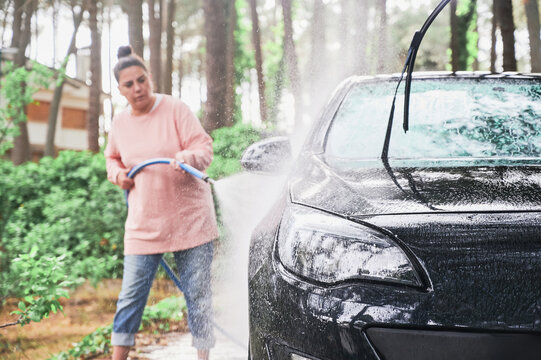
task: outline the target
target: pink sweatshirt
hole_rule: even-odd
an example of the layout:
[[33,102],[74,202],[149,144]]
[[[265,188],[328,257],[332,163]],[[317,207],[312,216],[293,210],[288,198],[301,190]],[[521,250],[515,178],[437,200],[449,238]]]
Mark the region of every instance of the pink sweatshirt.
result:
[[[135,185],[130,191],[128,214],[125,225],[124,254],[152,254],[176,251],[191,248],[216,239],[218,234],[214,208],[210,185],[188,174],[175,171],[167,164],[154,164],[144,168],[134,177]],[[105,152],[108,180],[117,185],[117,177],[121,169],[130,168],[146,160],[153,158],[174,158],[177,153],[181,152],[186,163],[202,171],[210,165],[213,156],[212,139],[204,130],[187,105],[180,100],[164,94],[157,106],[147,114],[133,117],[127,109],[115,116]]]

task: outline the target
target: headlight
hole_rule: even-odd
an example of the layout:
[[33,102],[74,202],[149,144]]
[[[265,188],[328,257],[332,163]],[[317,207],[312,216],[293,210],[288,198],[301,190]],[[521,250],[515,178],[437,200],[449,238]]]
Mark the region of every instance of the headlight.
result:
[[278,236],[277,250],[279,259],[285,268],[293,273],[318,282],[330,284],[348,280],[363,279],[386,281],[416,286],[420,286],[421,282],[410,260],[404,252],[389,236],[357,223],[312,209],[291,204],[285,211]]

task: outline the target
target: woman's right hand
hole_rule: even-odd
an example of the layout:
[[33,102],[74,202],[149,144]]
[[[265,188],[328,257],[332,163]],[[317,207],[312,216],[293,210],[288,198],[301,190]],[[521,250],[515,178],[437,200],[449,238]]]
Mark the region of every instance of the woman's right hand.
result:
[[132,188],[134,185],[134,180],[128,177],[127,174],[129,173],[129,169],[122,169],[119,173],[117,177],[117,183],[120,187],[120,188],[124,190],[128,190]]

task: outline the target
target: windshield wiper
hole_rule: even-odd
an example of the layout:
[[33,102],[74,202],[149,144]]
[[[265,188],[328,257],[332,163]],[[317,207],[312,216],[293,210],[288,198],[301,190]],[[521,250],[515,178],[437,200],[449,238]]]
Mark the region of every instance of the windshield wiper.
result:
[[407,72],[405,86],[404,109],[403,128],[406,133],[409,128],[409,104],[412,74],[417,53],[418,50],[423,38],[431,24],[443,9],[451,0],[442,0],[438,6],[433,11],[427,19],[420,30],[416,31],[412,39],[404,66],[395,91],[393,99],[383,148],[381,157],[384,162],[388,162],[388,154],[393,122],[396,98],[399,86],[406,72]]

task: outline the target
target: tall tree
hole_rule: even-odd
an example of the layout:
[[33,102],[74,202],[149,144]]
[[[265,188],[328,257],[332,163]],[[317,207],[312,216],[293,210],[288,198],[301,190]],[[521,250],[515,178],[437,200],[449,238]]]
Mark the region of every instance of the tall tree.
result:
[[501,33],[503,45],[503,71],[517,71],[517,64],[515,52],[515,39],[514,34],[515,28],[513,14],[513,9],[512,0],[494,0],[494,6],[495,14]]
[[295,104],[294,106],[295,112],[295,126],[296,130],[300,130],[302,125],[302,113],[303,109],[302,98],[302,92],[300,80],[300,74],[298,66],[298,60],[293,36],[292,15],[292,0],[281,0],[284,22],[284,53],[288,74],[289,80],[293,95]]
[[125,0],[121,3],[124,11],[128,16],[128,24],[129,42],[133,49],[136,54],[142,57],[144,54],[143,22],[143,10],[142,8],[143,0]]
[[[58,116],[63,89],[65,82],[65,74],[66,66],[71,55],[75,53],[76,49],[76,36],[84,15],[85,7],[84,2],[78,5],[77,0],[71,0],[71,6],[73,22],[73,30],[69,46],[58,73],[58,77],[50,106],[48,117],[48,124],[44,152],[44,156],[55,156],[55,138]],[[77,7],[80,11],[76,11]]]
[[226,32],[225,5],[224,0],[203,0],[203,7],[205,19],[205,27],[204,31],[206,39],[206,77],[207,99],[204,109],[204,114],[203,125],[208,132],[221,127],[232,125],[227,123],[225,115],[226,73],[226,65],[223,60],[226,56]]
[[[31,20],[37,7],[37,0],[15,0],[12,40],[11,46],[18,49],[15,60],[15,65],[19,67],[26,65],[26,50],[30,42],[31,36]],[[14,140],[14,146],[12,150],[11,157],[13,163],[17,165],[25,162],[31,159],[31,152],[27,125],[24,120],[18,124],[19,128],[19,135]],[[26,109],[19,110],[26,112]]]
[[527,19],[527,24],[529,36],[530,51],[531,67],[531,71],[536,73],[541,72],[541,52],[540,29],[540,23],[538,1],[536,0],[524,0],[525,11]]
[[168,0],[166,13],[167,18],[166,23],[166,55],[164,63],[163,74],[163,93],[168,94],[172,94],[172,84],[173,62],[173,55],[175,36],[175,30],[173,24],[174,24],[176,0]]
[[235,93],[235,52],[236,48],[235,39],[235,33],[237,26],[237,19],[236,0],[227,0],[227,4],[226,19],[227,23],[226,52],[226,79],[225,112],[226,122],[232,124],[234,123]]
[[154,91],[158,92],[162,92],[161,75],[161,50],[162,26],[163,0],[148,0],[149,16],[149,38],[150,60],[150,69],[154,86]]
[[91,33],[90,67],[91,75],[91,85],[89,91],[89,106],[86,118],[87,135],[88,143],[88,149],[96,154],[99,150],[99,118],[101,111],[101,106],[100,97],[102,88],[101,77],[102,70],[101,65],[101,35],[98,24],[98,5],[99,1],[91,0],[85,0],[89,15],[89,26]]
[[266,122],[267,118],[267,113],[265,95],[265,81],[263,71],[263,60],[261,42],[261,29],[259,23],[259,18],[257,8],[257,0],[250,0],[250,6],[252,25],[252,42],[254,47],[255,53],[256,69],[258,88],[260,116],[262,122]]
[[496,52],[497,38],[497,34],[496,36],[497,31],[498,23],[496,11],[496,2],[499,0],[493,0],[492,5],[492,10],[491,33],[491,41],[490,64],[490,71],[493,73],[497,72],[496,71],[496,60],[497,56]]
[[451,63],[452,71],[467,70],[473,70],[473,64],[477,56],[478,49],[477,48],[478,39],[477,28],[477,0],[452,0],[451,5]]

